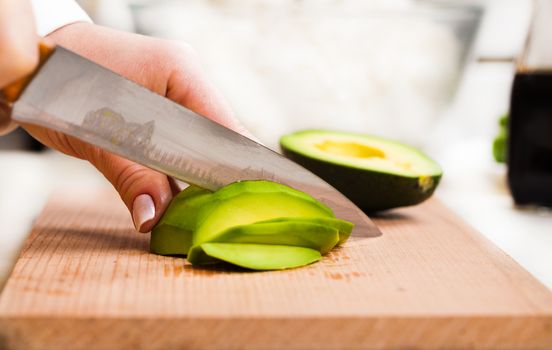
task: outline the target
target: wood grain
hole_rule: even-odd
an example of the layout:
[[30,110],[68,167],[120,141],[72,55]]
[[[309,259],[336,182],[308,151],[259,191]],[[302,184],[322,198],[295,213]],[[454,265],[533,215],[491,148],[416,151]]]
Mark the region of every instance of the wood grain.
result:
[[348,243],[327,256],[320,262],[304,268],[273,272],[249,272],[227,266],[212,268],[192,268],[184,259],[159,256],[147,253],[149,236],[136,233],[126,210],[111,191],[58,193],[53,197],[36,223],[0,299],[0,349],[82,349],[95,348],[141,349],[206,348],[248,349],[329,349],[333,348],[408,349],[440,349],[461,348],[494,349],[552,349],[552,294],[517,264],[451,213],[436,200],[411,208],[396,211],[374,218],[383,233],[380,237],[370,237],[357,230]]

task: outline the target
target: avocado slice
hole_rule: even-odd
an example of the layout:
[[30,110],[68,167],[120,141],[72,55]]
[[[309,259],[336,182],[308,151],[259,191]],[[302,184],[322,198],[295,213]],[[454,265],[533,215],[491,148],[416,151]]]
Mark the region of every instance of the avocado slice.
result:
[[442,171],[439,165],[421,152],[406,145],[378,137],[352,133],[322,130],[306,130],[284,136],[279,140],[284,155],[318,175],[344,194],[365,212],[371,212],[418,204],[431,196],[436,188],[442,175]]
[[197,245],[210,241],[215,238],[223,231],[234,226],[252,224],[260,221],[274,219],[282,217],[333,218],[333,214],[329,213],[319,205],[295,195],[284,192],[266,192],[254,193],[246,192],[223,200],[211,200],[205,205],[201,207],[198,215],[197,226],[193,236],[193,244]]
[[284,193],[295,196],[315,204],[327,212],[330,216],[334,216],[333,212],[330,208],[306,193],[282,184],[274,182],[262,180],[246,180],[244,181],[239,181],[228,185],[216,191],[213,197],[218,200],[224,200],[239,195],[247,193],[255,194],[266,193]]
[[157,225],[153,229],[151,233],[150,246],[150,251],[157,254],[168,255],[186,255],[192,244],[192,236],[195,229],[199,208],[211,200],[212,194],[210,191],[194,186],[189,186],[178,194],[172,201]]
[[331,210],[310,196],[287,186],[267,181],[245,181],[231,184],[213,193],[207,190],[191,186],[175,197],[157,226],[153,229],[150,246],[152,252],[164,255],[174,255],[187,254],[190,262],[195,265],[212,264],[222,260],[244,267],[256,270],[282,269],[305,265],[316,261],[336,245],[347,239],[353,228],[353,224],[336,218]]
[[[240,225],[231,227],[221,232],[215,237],[211,238],[208,242],[237,243],[263,244],[278,245],[300,246],[317,250],[322,254],[329,252],[339,241],[339,231],[334,227],[315,223],[313,218],[311,223],[309,219],[301,220],[290,219],[273,222],[267,221],[245,225]],[[190,250],[193,251],[196,245]]]
[[205,263],[217,262],[216,259],[224,261],[246,268],[256,270],[274,270],[292,268],[309,264],[320,260],[321,254],[316,250],[308,248],[292,246],[278,245],[247,244],[231,243],[203,243],[197,254],[190,254],[189,259],[195,265]]
[[267,223],[290,222],[290,221],[310,223],[325,226],[334,228],[338,231],[339,237],[338,245],[344,243],[349,237],[354,227],[353,223],[343,220],[335,218],[312,218],[290,217],[279,217],[281,218],[272,219],[258,222],[255,224]]

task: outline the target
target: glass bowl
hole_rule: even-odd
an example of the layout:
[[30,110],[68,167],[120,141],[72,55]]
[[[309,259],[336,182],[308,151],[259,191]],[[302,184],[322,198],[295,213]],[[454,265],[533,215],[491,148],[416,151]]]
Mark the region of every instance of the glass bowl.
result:
[[209,74],[230,102],[236,114],[253,133],[268,146],[276,149],[281,135],[305,128],[331,129],[379,135],[422,147],[435,122],[453,96],[470,52],[483,12],[481,7],[453,2],[419,1],[382,1],[266,0],[252,1],[230,0],[171,0],[134,3],[132,10],[136,27],[140,33],[188,42],[197,50]]

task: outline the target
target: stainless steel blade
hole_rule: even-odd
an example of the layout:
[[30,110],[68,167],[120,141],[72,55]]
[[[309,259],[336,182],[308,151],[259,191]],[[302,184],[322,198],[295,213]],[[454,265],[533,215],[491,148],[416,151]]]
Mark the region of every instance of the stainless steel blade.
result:
[[351,220],[361,225],[356,231],[371,235],[379,235],[379,230],[357,207],[339,192],[317,176],[275,152],[243,136],[189,110],[62,47],[58,47],[33,79],[14,106],[13,119],[42,126],[73,136],[124,157],[189,183],[213,190],[238,180],[263,179],[279,182],[308,193],[330,206],[339,217]]

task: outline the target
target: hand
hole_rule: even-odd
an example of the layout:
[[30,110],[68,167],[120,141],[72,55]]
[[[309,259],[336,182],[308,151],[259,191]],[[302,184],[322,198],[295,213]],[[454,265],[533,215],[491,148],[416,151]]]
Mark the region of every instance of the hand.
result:
[[[134,81],[191,109],[200,114],[246,135],[246,131],[234,117],[229,106],[207,78],[194,51],[188,45],[113,30],[85,23],[76,23],[62,28],[48,36],[52,41],[80,54]],[[113,184],[131,213],[136,229],[141,232],[148,232],[160,218],[172,198],[174,188],[167,176],[61,133],[31,125],[22,125],[30,134],[46,145],[69,155],[89,161]]]
[[[14,81],[32,72],[38,63],[38,39],[36,35],[32,10],[30,3],[25,0],[0,0],[0,87],[5,86]],[[9,120],[9,107],[0,103],[0,136],[12,130],[16,125]]]

